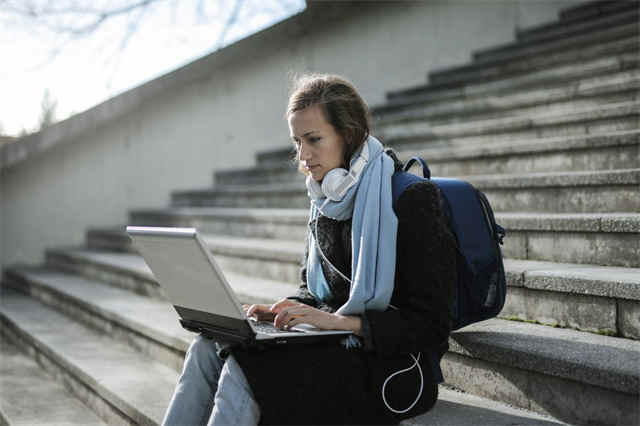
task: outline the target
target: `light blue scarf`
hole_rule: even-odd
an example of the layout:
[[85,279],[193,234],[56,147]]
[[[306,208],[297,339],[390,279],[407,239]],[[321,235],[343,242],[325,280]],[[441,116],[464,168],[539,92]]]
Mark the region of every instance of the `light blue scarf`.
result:
[[[348,301],[336,311],[339,315],[361,315],[367,310],[385,311],[393,293],[396,263],[396,244],[398,220],[392,208],[392,198],[391,177],[394,171],[394,161],[384,153],[382,144],[375,138],[370,135],[367,140],[369,155],[369,159],[358,181],[339,202],[329,201],[325,203],[326,198],[311,201],[309,220],[310,225],[320,214],[338,220],[345,220],[352,217],[352,254],[350,295]],[[320,300],[326,300],[331,293],[320,264],[320,259],[313,231],[309,229],[309,247],[307,263],[307,286],[311,293]],[[354,154],[350,161],[350,169],[359,155]],[[358,345],[353,338],[345,346]]]

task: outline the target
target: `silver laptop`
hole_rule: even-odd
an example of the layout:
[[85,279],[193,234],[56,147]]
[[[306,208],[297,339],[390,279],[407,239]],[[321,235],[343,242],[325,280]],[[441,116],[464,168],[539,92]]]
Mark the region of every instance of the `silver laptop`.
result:
[[341,338],[352,333],[344,330],[322,330],[303,323],[288,330],[276,329],[271,322],[258,322],[247,317],[237,297],[211,253],[194,228],[174,228],[127,226],[126,231],[133,241],[135,247],[143,257],[179,315],[182,326],[189,330],[201,333],[216,340],[236,342],[269,341],[277,343],[311,342],[318,339]]

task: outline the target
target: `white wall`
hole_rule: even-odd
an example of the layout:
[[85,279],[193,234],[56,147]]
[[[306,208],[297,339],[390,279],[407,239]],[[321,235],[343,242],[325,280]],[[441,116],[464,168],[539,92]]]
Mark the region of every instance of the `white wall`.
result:
[[443,0],[393,4],[375,4],[338,5],[322,2],[295,17],[81,114],[33,138],[34,153],[0,170],[0,258],[2,266],[18,262],[38,263],[42,261],[45,247],[82,245],[87,228],[126,224],[128,209],[140,207],[166,207],[172,190],[211,187],[213,170],[253,165],[255,151],[284,146],[289,142],[283,115],[286,105],[289,71],[313,71],[343,74],[354,82],[371,106],[383,102],[385,91],[425,83],[428,70],[469,62],[471,51],[513,40],[514,29],[556,19],[557,9],[577,3],[573,0],[559,1],[527,0],[447,1]]

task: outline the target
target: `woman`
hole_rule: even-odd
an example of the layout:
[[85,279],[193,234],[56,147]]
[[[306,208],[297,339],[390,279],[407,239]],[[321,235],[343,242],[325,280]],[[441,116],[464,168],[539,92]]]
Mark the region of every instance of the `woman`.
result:
[[290,97],[287,116],[291,136],[295,145],[300,169],[305,175],[311,206],[304,266],[301,272],[302,283],[296,295],[273,304],[244,306],[248,315],[274,322],[275,327],[286,328],[305,323],[324,329],[346,329],[354,334],[343,341],[258,348],[236,346],[224,347],[201,337],[195,339],[188,351],[184,368],[165,419],[166,424],[309,424],[393,424],[430,410],[437,398],[437,383],[442,381],[439,360],[446,350],[450,326],[450,300],[455,277],[455,242],[446,225],[440,206],[438,189],[429,182],[416,183],[406,189],[399,198],[394,212],[391,199],[391,175],[403,165],[370,134],[367,106],[352,85],[340,77],[328,75],[310,75],[299,78]]

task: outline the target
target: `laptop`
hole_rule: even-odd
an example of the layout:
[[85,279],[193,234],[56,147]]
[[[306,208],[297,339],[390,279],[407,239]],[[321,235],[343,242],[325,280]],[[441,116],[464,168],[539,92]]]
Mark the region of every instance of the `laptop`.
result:
[[342,338],[353,332],[344,330],[322,330],[307,324],[301,324],[286,330],[278,329],[270,322],[259,322],[252,318],[247,317],[236,295],[222,271],[195,228],[179,228],[127,226],[126,231],[133,241],[134,246],[143,257],[179,315],[179,321],[185,329],[202,334],[221,342],[240,342],[249,344],[253,342],[278,343],[310,343],[318,340]]

